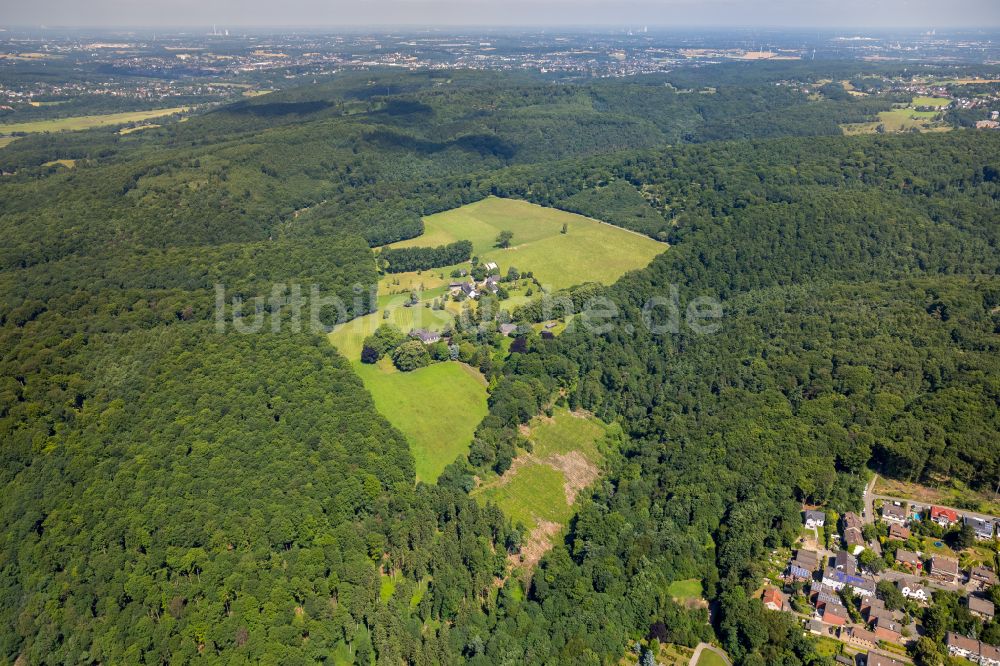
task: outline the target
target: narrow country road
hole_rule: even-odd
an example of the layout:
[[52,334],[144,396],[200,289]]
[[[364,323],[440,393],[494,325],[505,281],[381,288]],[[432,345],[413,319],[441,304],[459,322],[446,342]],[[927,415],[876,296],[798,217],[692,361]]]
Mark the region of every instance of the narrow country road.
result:
[[717,654],[728,666],[732,666],[732,663],[728,657],[723,651],[716,647],[706,643],[699,643],[694,652],[689,662],[689,666],[696,666],[703,650],[707,649]]

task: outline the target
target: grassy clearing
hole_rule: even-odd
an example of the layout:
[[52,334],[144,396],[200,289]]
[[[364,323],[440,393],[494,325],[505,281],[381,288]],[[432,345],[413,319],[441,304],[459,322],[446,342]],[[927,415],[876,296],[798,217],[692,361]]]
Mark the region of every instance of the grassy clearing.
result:
[[727,666],[727,662],[721,658],[718,654],[713,651],[707,649],[702,651],[697,663],[697,666]]
[[75,168],[76,164],[76,160],[72,159],[60,159],[47,162],[42,164],[43,167],[54,166],[61,166],[70,169]]
[[681,602],[698,599],[702,598],[702,582],[698,579],[687,579],[685,580],[675,581],[669,586],[668,591],[671,596],[679,602]]
[[521,523],[532,531],[537,525],[540,519],[565,525],[571,517],[573,512],[566,500],[563,486],[565,479],[563,473],[547,465],[532,460],[519,466],[508,482],[491,486],[475,494],[476,498],[484,503],[491,501],[498,505],[515,524]]
[[911,106],[916,107],[947,107],[952,101],[950,98],[938,97],[918,96],[920,97],[914,97],[911,103]]
[[490,479],[472,493],[480,502],[493,501],[514,521],[522,523],[532,531],[541,521],[565,525],[573,514],[572,504],[576,494],[595,480],[599,472],[598,466],[602,458],[598,445],[607,430],[607,425],[588,415],[572,413],[564,407],[556,410],[551,417],[538,416],[529,423],[529,438],[533,446],[532,454],[522,454],[502,477]]
[[[476,255],[484,262],[495,261],[504,273],[511,265],[522,271],[531,271],[546,288],[559,289],[591,281],[611,284],[627,271],[644,267],[657,255],[666,249],[665,245],[643,236],[581,216],[517,200],[491,197],[481,201],[425,218],[425,233],[417,238],[395,243],[390,247],[437,246],[461,240],[471,240]],[[513,232],[512,248],[504,249],[494,247],[496,237],[503,229]],[[566,234],[560,233],[564,224],[568,226]]]
[[118,133],[121,135],[125,135],[150,129],[158,128],[162,125],[151,123],[149,124],[145,124],[132,127],[128,127],[120,129]]
[[917,107],[945,107],[952,101],[948,98],[926,97],[914,97],[910,104],[879,113],[877,121],[862,123],[845,124],[841,126],[845,135],[854,135],[878,133],[880,126],[885,133],[896,133],[912,131],[928,132],[933,131],[946,131],[951,128],[939,122],[940,111],[918,111]]
[[19,138],[17,137],[10,137],[0,136],[0,149],[8,145]]
[[191,107],[175,107],[156,110],[82,116],[18,123],[0,124],[0,134],[51,132],[84,130],[97,127],[138,122],[188,111]]

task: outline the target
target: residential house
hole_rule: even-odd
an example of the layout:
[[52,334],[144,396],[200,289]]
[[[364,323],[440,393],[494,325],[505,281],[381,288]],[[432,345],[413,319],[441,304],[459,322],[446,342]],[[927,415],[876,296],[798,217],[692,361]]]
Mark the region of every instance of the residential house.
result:
[[855,666],[855,662],[854,658],[844,655],[835,655],[834,658],[835,663],[840,664],[844,666]]
[[869,650],[866,660],[867,666],[909,666],[908,663],[887,655]]
[[807,528],[817,528],[825,526],[825,514],[823,511],[811,510],[806,510],[804,513],[804,523]]
[[956,559],[938,555],[931,557],[931,562],[929,574],[932,578],[941,582],[953,584],[957,582],[959,571],[959,564]]
[[424,344],[431,344],[441,340],[441,336],[440,332],[429,331],[424,329],[414,329],[409,334],[409,336],[418,340]]
[[462,292],[469,298],[473,298],[474,299],[478,297],[479,293],[474,283],[463,283],[460,288]]
[[769,609],[775,611],[781,611],[783,607],[784,601],[783,594],[776,588],[772,587],[768,587],[763,591],[762,601],[764,606]]
[[897,586],[902,594],[905,598],[912,599],[925,603],[929,602],[932,597],[932,593],[930,589],[917,584],[904,581],[898,581]]
[[834,568],[850,575],[857,575],[857,558],[846,551],[840,550],[836,555],[834,559]]
[[888,535],[891,540],[904,540],[909,539],[912,534],[911,530],[905,526],[893,523],[889,527]]
[[884,601],[875,596],[869,596],[861,599],[860,604],[860,609],[863,614],[868,614],[870,621],[872,612],[885,611],[885,606]]
[[850,627],[846,633],[847,642],[861,648],[868,649],[872,649],[878,646],[879,638],[872,632],[862,628],[856,627]]
[[893,618],[884,615],[877,618],[874,627],[874,633],[880,639],[892,643],[901,644],[901,627]]
[[912,572],[918,572],[922,570],[923,564],[919,556],[914,552],[902,549],[897,549],[895,558],[896,562]]
[[882,519],[888,523],[893,523],[901,525],[905,525],[907,521],[906,511],[903,507],[894,503],[888,503],[883,505],[881,511],[882,515]]
[[985,621],[992,621],[995,615],[995,607],[991,600],[980,597],[970,595],[967,599],[967,604],[969,611],[973,614],[978,616]]
[[819,581],[814,581],[811,586],[809,596],[811,602],[819,609],[823,604],[830,603],[841,603],[841,599],[835,590],[829,588]]
[[482,286],[484,291],[488,291],[491,293],[496,294],[499,290],[499,277],[494,275],[485,278]]
[[839,592],[839,591],[848,586],[851,586],[856,594],[863,597],[875,595],[875,582],[869,579],[860,576],[847,574],[847,573],[831,568],[827,568],[824,573],[822,581],[824,585]]
[[964,658],[973,661],[979,662],[980,646],[980,641],[952,632],[948,632],[946,636],[946,645],[950,655]]
[[984,589],[1000,583],[996,574],[992,569],[984,566],[976,566],[971,569],[970,574],[970,581],[976,584],[980,589]]
[[861,518],[856,514],[852,512],[846,512],[843,517],[843,529],[844,539],[850,551],[855,553],[864,547],[864,540],[862,531],[863,525]]
[[849,614],[847,609],[841,604],[828,603],[824,605],[821,611],[821,618],[824,623],[840,626],[846,625],[849,621]]
[[823,635],[827,634],[827,629],[822,622],[816,619],[811,619],[808,624],[809,630],[812,633],[818,635]]
[[511,323],[507,323],[505,324],[500,324],[499,328],[499,332],[504,336],[509,336],[517,331],[518,325]]
[[996,646],[952,632],[948,632],[946,636],[946,643],[950,655],[963,658],[983,666],[1000,666],[1000,647]]
[[789,568],[789,574],[793,579],[811,580],[819,564],[819,559],[818,554],[814,551],[800,549],[796,552],[796,556],[791,562]]
[[948,527],[958,522],[959,520],[959,516],[957,512],[951,509],[936,506],[932,506],[930,513],[931,520],[944,527]]
[[969,526],[974,530],[976,539],[982,541],[993,539],[995,527],[994,521],[990,520],[985,520],[967,515],[964,519],[964,523]]

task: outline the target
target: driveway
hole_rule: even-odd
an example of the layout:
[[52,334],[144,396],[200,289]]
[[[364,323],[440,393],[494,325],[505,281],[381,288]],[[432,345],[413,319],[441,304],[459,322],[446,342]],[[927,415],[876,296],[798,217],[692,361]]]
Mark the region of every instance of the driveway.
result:
[[701,655],[703,650],[709,650],[717,654],[724,662],[727,666],[731,666],[732,662],[722,650],[716,647],[706,643],[700,643],[696,648],[689,662],[689,666],[696,666],[697,663]]

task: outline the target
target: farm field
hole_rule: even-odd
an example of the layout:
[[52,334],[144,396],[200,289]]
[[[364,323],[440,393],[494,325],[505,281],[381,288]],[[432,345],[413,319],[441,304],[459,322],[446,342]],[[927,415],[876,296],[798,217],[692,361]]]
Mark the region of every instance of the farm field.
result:
[[115,125],[148,120],[186,111],[191,107],[175,107],[164,109],[62,118],[19,123],[0,124],[0,134],[52,132],[82,130],[102,126]]
[[[329,336],[331,343],[347,358],[373,398],[376,408],[389,422],[407,437],[414,457],[417,481],[434,482],[444,468],[467,450],[476,427],[487,412],[485,380],[478,370],[457,362],[438,363],[407,373],[397,371],[388,358],[370,366],[360,362],[360,353],[364,338],[383,322],[381,311],[355,320],[336,328]],[[406,308],[400,306],[390,309],[390,321],[406,332],[415,327],[441,327],[451,321],[451,314],[422,307]]]
[[[426,217],[424,234],[416,238],[394,243],[388,247],[421,247],[442,245],[466,239],[473,243],[473,252],[483,262],[497,262],[503,274],[512,265],[522,272],[531,271],[537,280],[548,289],[561,289],[587,282],[612,283],[628,271],[643,268],[657,255],[666,249],[665,245],[647,237],[582,216],[517,200],[491,197],[472,204]],[[496,236],[506,229],[513,233],[512,246],[506,250],[494,247]],[[567,234],[561,234],[563,224],[567,224]]]

